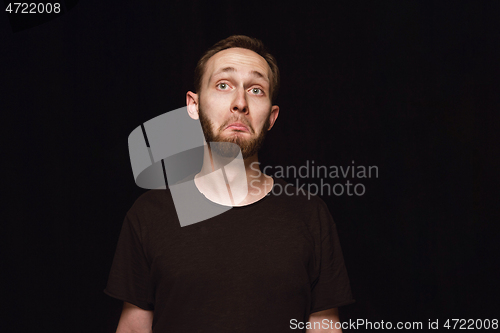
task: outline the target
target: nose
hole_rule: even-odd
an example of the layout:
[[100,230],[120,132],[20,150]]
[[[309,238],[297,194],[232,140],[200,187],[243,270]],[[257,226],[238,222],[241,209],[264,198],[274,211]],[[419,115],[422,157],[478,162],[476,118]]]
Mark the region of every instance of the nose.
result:
[[233,112],[237,112],[248,113],[248,104],[246,98],[245,90],[243,89],[238,89],[235,93],[235,95],[231,105],[231,111]]

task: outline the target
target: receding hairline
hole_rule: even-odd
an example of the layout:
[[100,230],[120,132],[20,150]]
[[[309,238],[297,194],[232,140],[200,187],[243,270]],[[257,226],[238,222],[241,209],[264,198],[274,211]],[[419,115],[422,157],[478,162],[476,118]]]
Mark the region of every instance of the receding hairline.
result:
[[[271,87],[273,72],[271,66],[267,60],[261,55],[253,50],[241,47],[229,47],[231,48],[224,49],[217,52],[207,59],[203,66],[203,71],[200,84],[200,88],[204,87],[203,86],[203,80],[207,71],[208,64],[213,57],[222,52],[234,49],[244,50],[244,52],[249,51],[264,61],[267,67],[267,77],[260,72],[256,70],[252,70],[250,73],[257,76],[261,77],[267,81],[270,87]],[[213,75],[221,74],[219,72],[229,72],[236,71],[236,69],[230,65],[217,70],[208,77],[207,86],[210,81]]]

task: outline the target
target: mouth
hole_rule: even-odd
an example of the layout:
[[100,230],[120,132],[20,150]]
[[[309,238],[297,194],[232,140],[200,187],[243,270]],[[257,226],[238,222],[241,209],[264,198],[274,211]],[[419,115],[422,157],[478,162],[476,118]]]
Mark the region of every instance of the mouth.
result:
[[229,130],[227,129],[231,130],[247,132],[249,132],[248,127],[244,125],[241,123],[233,123],[229,125],[224,129]]

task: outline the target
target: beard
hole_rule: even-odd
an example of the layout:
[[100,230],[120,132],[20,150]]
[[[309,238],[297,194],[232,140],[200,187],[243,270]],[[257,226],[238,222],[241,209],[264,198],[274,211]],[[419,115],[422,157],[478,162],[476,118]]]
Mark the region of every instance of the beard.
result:
[[[256,133],[248,122],[240,117],[231,117],[217,129],[213,130],[214,126],[212,121],[206,116],[202,110],[201,100],[199,100],[199,117],[201,125],[207,144],[209,144],[212,151],[223,157],[236,157],[240,149],[242,154],[243,160],[254,155],[261,149],[270,124],[269,116],[268,116],[260,131],[259,135],[255,138],[246,139],[237,133],[233,133],[228,137],[222,137],[221,133],[225,129],[228,124],[235,122],[240,122],[247,126],[250,133]],[[233,144],[210,144],[210,142],[227,142]]]

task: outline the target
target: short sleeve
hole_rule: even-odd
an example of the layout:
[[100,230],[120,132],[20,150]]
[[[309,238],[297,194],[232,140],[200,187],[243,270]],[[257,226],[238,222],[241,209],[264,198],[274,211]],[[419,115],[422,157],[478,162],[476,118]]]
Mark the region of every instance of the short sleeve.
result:
[[320,224],[320,237],[321,241],[320,254],[320,271],[316,283],[313,287],[312,292],[312,296],[311,313],[337,307],[355,302],[352,295],[348,276],[343,257],[336,226],[330,213],[325,203],[320,199],[321,204],[318,212],[318,216]]
[[144,252],[143,241],[141,237],[141,231],[139,221],[134,215],[129,212],[126,216],[122,227],[110,272],[107,285],[103,292],[110,296],[128,302],[146,310],[154,310],[154,305],[150,274],[150,266]]

